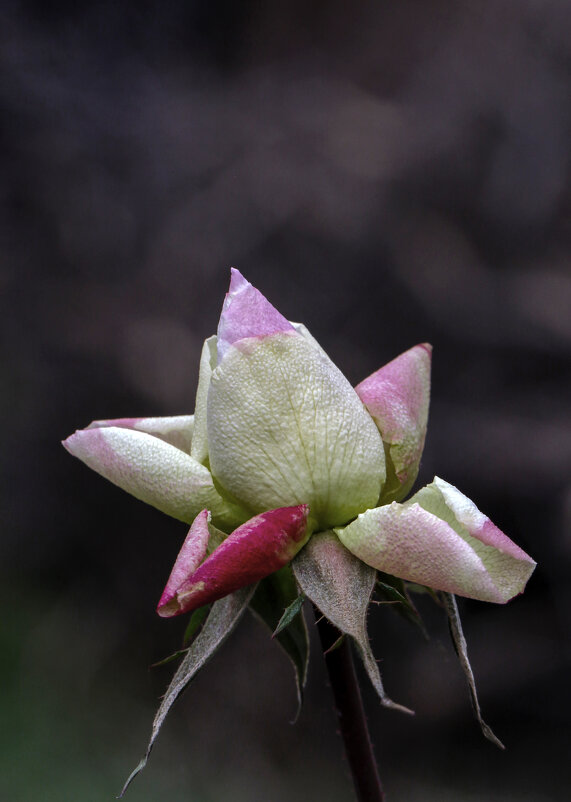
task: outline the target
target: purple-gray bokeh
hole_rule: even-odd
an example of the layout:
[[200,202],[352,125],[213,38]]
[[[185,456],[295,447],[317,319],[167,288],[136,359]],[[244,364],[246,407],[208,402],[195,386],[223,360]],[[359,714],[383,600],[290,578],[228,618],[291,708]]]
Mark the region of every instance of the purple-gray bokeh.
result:
[[[55,3],[7,1],[2,11],[4,192],[7,225],[0,279],[3,336],[2,403],[4,422],[1,561],[4,591],[0,792],[13,802],[111,799],[143,750],[157,698],[167,685],[169,669],[146,670],[149,664],[178,647],[184,622],[157,620],[154,609],[185,529],[104,482],[66,454],[58,441],[95,418],[192,412],[201,341],[214,330],[233,263],[288,317],[304,322],[354,383],[419,340],[434,344],[433,400],[422,480],[438,473],[461,489],[541,564],[525,595],[505,608],[466,602],[463,618],[486,717],[509,748],[499,754],[478,733],[440,614],[427,609],[434,640],[427,644],[384,608],[372,611],[369,627],[390,695],[418,711],[414,721],[380,709],[368,688],[364,694],[390,800],[545,801],[560,798],[569,764],[569,706],[565,699],[569,662],[571,522],[571,273],[570,269],[571,13],[567,0],[469,2],[405,0],[381,3],[217,2]],[[149,766],[129,792],[132,801],[350,800],[351,793],[317,648],[313,654],[306,710],[293,728],[294,690],[287,663],[259,626],[250,621],[240,628],[170,717]]]

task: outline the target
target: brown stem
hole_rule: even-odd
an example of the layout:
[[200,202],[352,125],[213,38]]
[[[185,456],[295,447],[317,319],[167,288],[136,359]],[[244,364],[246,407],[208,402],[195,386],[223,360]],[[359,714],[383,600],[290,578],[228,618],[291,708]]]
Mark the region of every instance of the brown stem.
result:
[[331,647],[342,635],[331,623],[316,610],[317,625],[332,688],[341,732],[357,796],[358,802],[384,802],[385,798],[372,746],[353,660],[349,639],[345,637],[339,645],[330,651]]

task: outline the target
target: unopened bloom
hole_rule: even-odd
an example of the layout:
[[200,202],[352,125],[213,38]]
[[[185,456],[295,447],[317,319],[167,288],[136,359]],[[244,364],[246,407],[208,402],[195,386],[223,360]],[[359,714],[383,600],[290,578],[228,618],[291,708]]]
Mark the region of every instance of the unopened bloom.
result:
[[383,705],[399,708],[384,693],[381,677],[366,634],[366,613],[374,589],[387,588],[387,575],[442,591],[457,652],[470,686],[476,714],[485,736],[500,744],[481,717],[454,594],[503,604],[522,591],[536,564],[450,483],[438,478],[404,502],[417,477],[426,434],[430,386],[431,346],[417,344],[353,388],[303,325],[290,323],[235,269],[216,333],[203,344],[194,414],[163,418],[129,418],[97,421],[65,440],[65,448],[112,482],[168,514],[191,525],[157,607],[161,616],[172,616],[214,603],[176,672],[156,715],[147,753],[124,787],[143,768],[165,717],[178,695],[224,640],[248,606],[271,628],[294,666],[300,703],[307,670],[309,642],[301,605],[305,596],[345,635],[351,637]]
[[[195,416],[97,421],[65,440],[66,447],[96,471],[141,499],[182,520],[193,523],[159,605],[159,614],[169,616],[192,610],[273,573],[292,560],[313,534],[328,532],[354,556],[372,568],[436,589],[502,604],[522,591],[536,563],[507,537],[456,488],[439,478],[402,503],[415,481],[425,439],[429,400],[431,346],[416,345],[353,388],[305,328],[288,321],[235,269],[216,335],[203,344]],[[217,531],[218,547],[212,550],[212,532]]]

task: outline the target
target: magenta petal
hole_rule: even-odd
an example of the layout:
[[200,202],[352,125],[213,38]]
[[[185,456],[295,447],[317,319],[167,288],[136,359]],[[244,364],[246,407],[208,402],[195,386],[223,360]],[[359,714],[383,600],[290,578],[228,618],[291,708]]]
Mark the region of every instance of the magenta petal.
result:
[[217,335],[218,361],[221,361],[229,346],[242,339],[252,337],[261,337],[280,332],[289,332],[296,333],[295,329],[269,302],[262,294],[247,281],[237,269],[231,267],[231,278],[230,287],[225,299],[219,323]]
[[176,568],[185,564],[186,558],[181,551],[156,611],[163,617],[170,617],[192,610],[221,598],[242,587],[252,584],[278,570],[289,562],[306,542],[308,534],[307,530],[308,504],[281,508],[262,513],[252,518],[234,531],[195,571],[192,567],[192,560],[187,561],[191,572],[182,578],[177,588],[171,580]]
[[210,533],[208,527],[210,516],[208,510],[203,510],[197,516],[193,522],[178,555],[158,605],[160,609],[173,600],[178,589],[187,578],[195,572],[206,555]]

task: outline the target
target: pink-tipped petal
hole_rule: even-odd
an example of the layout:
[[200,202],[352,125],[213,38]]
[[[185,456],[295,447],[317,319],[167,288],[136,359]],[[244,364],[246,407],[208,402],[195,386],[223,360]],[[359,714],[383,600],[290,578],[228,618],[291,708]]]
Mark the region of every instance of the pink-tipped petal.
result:
[[535,561],[509,538],[467,497],[455,487],[439,477],[435,477],[432,483],[423,488],[414,495],[409,501],[419,503],[423,508],[444,520],[466,541],[482,561],[495,584],[500,588],[505,601],[522,592],[536,565]]
[[180,520],[190,523],[201,509],[208,508],[212,513],[213,519],[219,527],[231,529],[247,517],[247,513],[237,505],[222,497],[215,486],[209,470],[186,453],[160,438],[136,429],[117,426],[97,427],[77,431],[63,442],[64,447],[89,467],[137,498]]
[[[485,546],[489,546],[518,560],[533,562],[529,556],[497,527],[473,502],[454,486],[439,477],[434,477],[433,482],[418,492],[411,500],[420,503],[424,508],[446,518],[454,527],[455,522],[451,516],[455,518],[459,525]],[[431,496],[433,501],[429,501],[428,492]],[[442,501],[449,512],[447,515]]]
[[217,335],[218,361],[222,360],[230,345],[244,338],[261,337],[279,332],[290,332],[295,333],[295,329],[261,293],[247,281],[237,269],[231,267],[231,279],[229,291],[226,295],[219,323]]
[[206,556],[210,534],[208,527],[210,516],[208,510],[202,510],[197,516],[191,526],[175,562],[172,570],[158,605],[159,608],[166,606],[175,596],[178,589],[186,579],[194,573]]
[[[501,532],[459,491],[441,480],[436,481],[420,491],[406,504],[393,503],[365,512],[346,528],[335,531],[346,547],[366,563],[384,572],[440,590],[485,601],[504,603],[523,591],[526,583],[535,567],[535,562]],[[443,486],[448,498],[440,491]]]
[[161,617],[170,617],[190,611],[221,598],[238,589],[254,583],[278,570],[289,562],[305,543],[309,534],[307,530],[308,505],[291,506],[265,512],[252,518],[237,529],[195,570],[185,577],[176,589],[170,584],[168,601],[164,602],[166,591],[161,598],[157,611]]
[[377,424],[394,470],[395,475],[392,480],[389,472],[387,485],[384,489],[382,499],[386,502],[404,497],[413,484],[417,474],[426,434],[430,392],[431,345],[425,343],[416,346],[403,353],[364,380],[355,388],[358,395]]
[[336,530],[337,535],[347,548],[369,565],[392,575],[437,589],[491,601],[498,601],[496,588],[490,580],[480,559],[464,540],[457,535],[448,524],[415,504],[408,506],[393,503],[365,512],[343,530]]
[[194,415],[180,415],[178,416],[110,419],[93,421],[87,428],[104,428],[115,427],[138,430],[154,436],[178,448],[186,453],[190,453],[194,424]]

